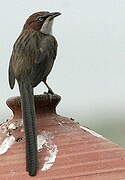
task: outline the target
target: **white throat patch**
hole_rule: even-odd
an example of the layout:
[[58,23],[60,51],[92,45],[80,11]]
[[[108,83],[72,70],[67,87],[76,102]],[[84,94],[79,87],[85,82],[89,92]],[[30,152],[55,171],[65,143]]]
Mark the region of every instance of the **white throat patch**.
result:
[[50,18],[47,18],[42,26],[41,30],[40,31],[45,34],[52,34],[52,31],[53,19],[51,21]]

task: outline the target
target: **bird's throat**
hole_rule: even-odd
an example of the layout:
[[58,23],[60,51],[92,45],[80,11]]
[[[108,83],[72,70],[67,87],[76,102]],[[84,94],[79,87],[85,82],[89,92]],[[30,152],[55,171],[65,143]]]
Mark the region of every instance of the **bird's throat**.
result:
[[40,31],[45,34],[50,34],[51,36],[52,32],[53,20],[48,20],[50,19],[46,20],[42,26],[41,30]]

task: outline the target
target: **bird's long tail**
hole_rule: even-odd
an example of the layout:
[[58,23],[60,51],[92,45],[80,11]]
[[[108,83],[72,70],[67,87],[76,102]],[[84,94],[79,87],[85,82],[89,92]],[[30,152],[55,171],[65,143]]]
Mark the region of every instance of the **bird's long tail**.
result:
[[32,176],[36,175],[37,167],[37,139],[35,125],[35,107],[34,102],[33,89],[30,83],[19,82],[19,88],[21,96],[21,103],[23,119],[25,132],[26,144],[26,165],[27,171],[28,171],[30,176]]

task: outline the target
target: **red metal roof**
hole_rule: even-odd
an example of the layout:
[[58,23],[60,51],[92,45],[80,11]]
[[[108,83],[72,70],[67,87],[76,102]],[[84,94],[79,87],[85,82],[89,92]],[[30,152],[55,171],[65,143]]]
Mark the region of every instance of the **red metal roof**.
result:
[[[27,180],[32,178],[41,180],[107,180],[107,178],[110,180],[125,180],[125,149],[120,147],[99,135],[88,129],[89,128],[82,127],[77,123],[71,119],[60,116],[56,114],[54,109],[59,101],[60,97],[58,96],[54,96],[51,102],[47,95],[42,96],[37,96],[35,97],[37,112],[37,124],[38,134],[41,135],[41,140],[45,142],[41,148],[41,150],[38,154],[39,158],[39,169],[37,174],[34,178],[29,176],[25,169],[25,142],[24,137],[21,120],[20,103],[19,97],[9,99],[7,103],[15,113],[14,119],[8,121],[1,125],[0,135],[0,139],[1,143],[8,137],[14,137],[20,142],[15,142],[7,151],[6,153],[0,155],[0,180],[9,180],[7,179],[19,180],[20,179]],[[48,169],[43,171],[41,170],[46,164],[46,169],[50,165],[51,165]],[[50,158],[53,152],[54,156]],[[7,136],[8,130],[10,135]],[[49,163],[51,164],[47,164],[47,160]],[[23,137],[23,140],[20,139]]]

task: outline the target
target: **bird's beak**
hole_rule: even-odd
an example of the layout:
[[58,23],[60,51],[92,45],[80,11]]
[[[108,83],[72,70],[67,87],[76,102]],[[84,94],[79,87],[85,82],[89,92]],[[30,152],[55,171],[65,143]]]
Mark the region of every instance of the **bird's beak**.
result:
[[48,15],[52,18],[50,19],[52,19],[62,14],[59,12],[53,12]]

